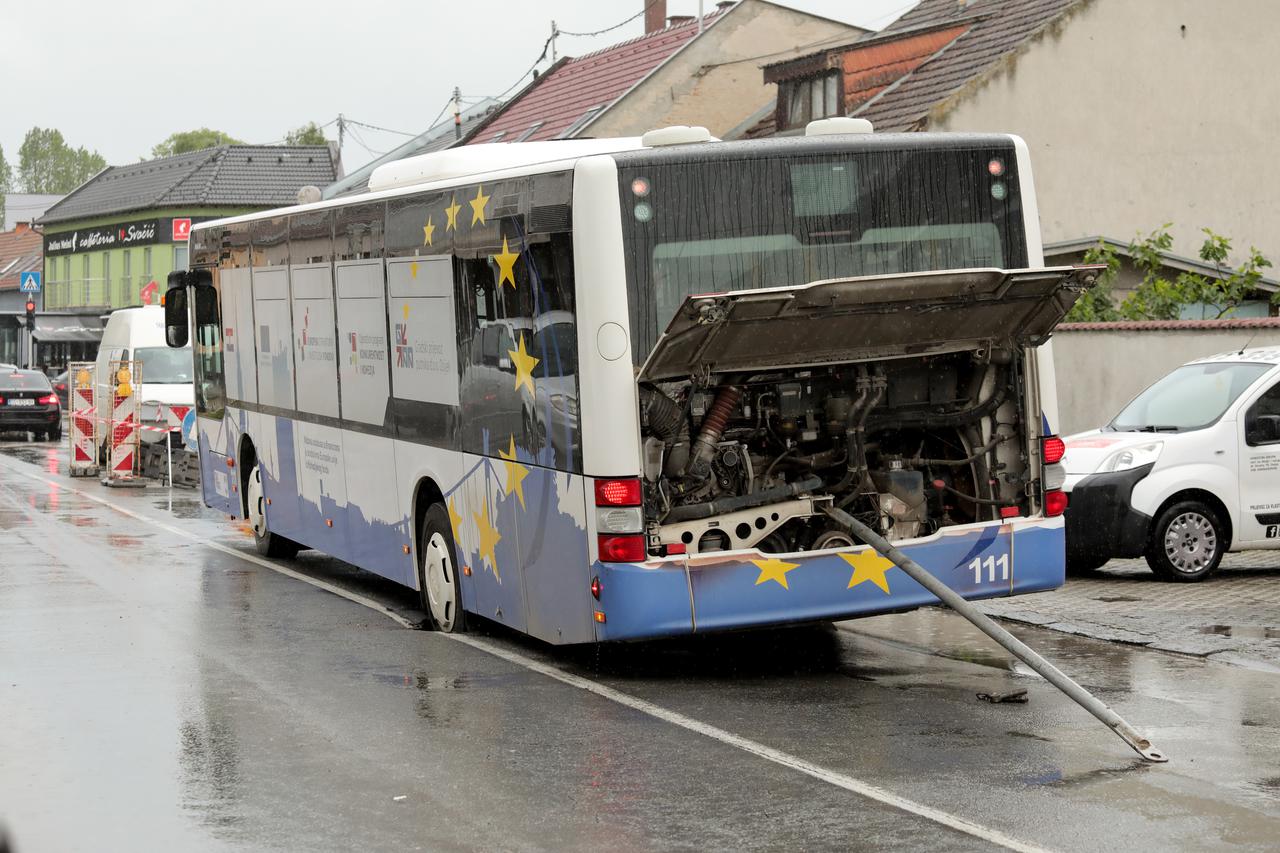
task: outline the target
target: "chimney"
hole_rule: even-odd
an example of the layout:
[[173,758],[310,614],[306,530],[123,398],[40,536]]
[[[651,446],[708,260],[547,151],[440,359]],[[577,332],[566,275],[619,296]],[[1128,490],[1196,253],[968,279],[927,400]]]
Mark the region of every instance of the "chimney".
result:
[[645,0],[644,12],[645,30],[646,35],[665,28],[666,12],[666,0]]
[[694,21],[696,16],[688,15],[673,15],[668,17],[667,22],[668,26],[673,26],[685,24]]
[[32,230],[29,222],[16,222],[14,228],[14,234],[22,234]]

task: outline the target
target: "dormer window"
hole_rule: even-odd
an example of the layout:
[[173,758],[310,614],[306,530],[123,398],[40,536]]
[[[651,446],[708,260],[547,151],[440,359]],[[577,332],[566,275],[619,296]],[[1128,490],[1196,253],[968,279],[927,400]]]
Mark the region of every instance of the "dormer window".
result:
[[818,75],[780,82],[777,121],[779,130],[784,130],[804,127],[809,121],[843,114],[840,93],[840,71],[834,70]]

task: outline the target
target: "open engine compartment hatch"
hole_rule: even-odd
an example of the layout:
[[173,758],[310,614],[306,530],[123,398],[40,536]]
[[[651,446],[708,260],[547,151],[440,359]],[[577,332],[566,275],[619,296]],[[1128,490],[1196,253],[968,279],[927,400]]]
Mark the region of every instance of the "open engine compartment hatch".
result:
[[642,367],[641,380],[663,381],[703,374],[769,370],[968,350],[995,345],[1035,346],[1044,342],[1081,293],[1095,283],[1104,266],[1091,265],[1020,270],[974,269],[831,279],[796,287],[749,290],[687,297]]

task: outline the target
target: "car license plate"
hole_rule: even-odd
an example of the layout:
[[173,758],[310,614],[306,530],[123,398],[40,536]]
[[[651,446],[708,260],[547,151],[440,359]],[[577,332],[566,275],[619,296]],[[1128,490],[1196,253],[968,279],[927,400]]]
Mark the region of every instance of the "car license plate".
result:
[[7,401],[9,406],[30,407],[35,406],[35,400],[28,398],[12,398]]

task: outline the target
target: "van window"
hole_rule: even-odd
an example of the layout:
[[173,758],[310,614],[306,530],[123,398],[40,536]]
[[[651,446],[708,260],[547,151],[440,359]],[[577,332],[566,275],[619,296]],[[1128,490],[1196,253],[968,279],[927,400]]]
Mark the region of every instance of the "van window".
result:
[[1122,431],[1178,432],[1204,428],[1216,422],[1231,404],[1272,366],[1266,364],[1209,362],[1183,365],[1139,394],[1110,424],[1111,429]]
[[1255,425],[1259,417],[1280,417],[1280,383],[1276,383],[1261,396],[1249,409],[1245,418],[1245,432],[1249,446],[1275,443],[1255,436]]

